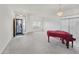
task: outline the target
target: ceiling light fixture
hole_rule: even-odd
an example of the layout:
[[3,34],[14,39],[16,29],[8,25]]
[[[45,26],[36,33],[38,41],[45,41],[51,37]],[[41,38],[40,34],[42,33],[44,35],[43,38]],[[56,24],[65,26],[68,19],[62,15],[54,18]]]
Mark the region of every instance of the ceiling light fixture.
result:
[[59,9],[57,11],[57,16],[62,17],[64,13],[63,11],[63,7],[62,9],[60,4],[59,6]]

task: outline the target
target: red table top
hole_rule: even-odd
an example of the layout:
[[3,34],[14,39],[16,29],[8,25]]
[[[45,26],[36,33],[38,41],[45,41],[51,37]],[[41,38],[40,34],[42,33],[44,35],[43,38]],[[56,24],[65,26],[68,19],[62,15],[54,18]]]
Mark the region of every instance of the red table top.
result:
[[66,31],[56,30],[55,30],[49,30],[46,32],[52,33],[63,34],[71,34],[67,32]]
[[71,37],[71,34],[67,32],[59,30],[48,30],[47,33],[49,36],[60,37],[64,38],[68,38]]

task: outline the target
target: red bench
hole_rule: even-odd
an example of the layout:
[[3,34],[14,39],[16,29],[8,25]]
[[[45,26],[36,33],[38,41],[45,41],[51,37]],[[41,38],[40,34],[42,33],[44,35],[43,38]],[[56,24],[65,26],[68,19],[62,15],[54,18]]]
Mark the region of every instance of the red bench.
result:
[[77,40],[74,38],[73,37],[70,33],[64,31],[58,30],[53,30],[55,31],[51,30],[48,30],[47,32],[48,38],[48,42],[50,42],[49,39],[49,37],[56,37],[60,38],[60,39],[64,45],[65,43],[64,41],[66,41],[66,44],[67,48],[69,48],[69,42],[72,42],[72,49],[73,47],[73,41]]

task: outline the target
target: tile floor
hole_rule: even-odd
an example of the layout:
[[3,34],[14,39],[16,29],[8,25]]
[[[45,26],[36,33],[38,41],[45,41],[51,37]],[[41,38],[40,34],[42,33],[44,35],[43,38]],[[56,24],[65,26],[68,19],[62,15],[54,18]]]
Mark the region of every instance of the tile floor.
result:
[[65,45],[61,43],[61,41],[57,38],[50,38],[50,41],[52,42],[48,43],[47,38],[47,36],[45,32],[33,32],[35,33],[31,33],[20,36],[16,36],[15,38],[11,40],[5,49],[2,53],[3,54],[78,54],[79,52],[79,43],[74,42],[74,48],[71,48],[71,45],[69,49],[67,49]]

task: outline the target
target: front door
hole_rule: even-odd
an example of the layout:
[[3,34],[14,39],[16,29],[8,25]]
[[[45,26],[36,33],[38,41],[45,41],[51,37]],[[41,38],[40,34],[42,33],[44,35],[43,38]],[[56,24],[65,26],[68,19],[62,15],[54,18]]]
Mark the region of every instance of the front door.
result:
[[22,19],[16,19],[16,35],[23,34],[23,24]]

